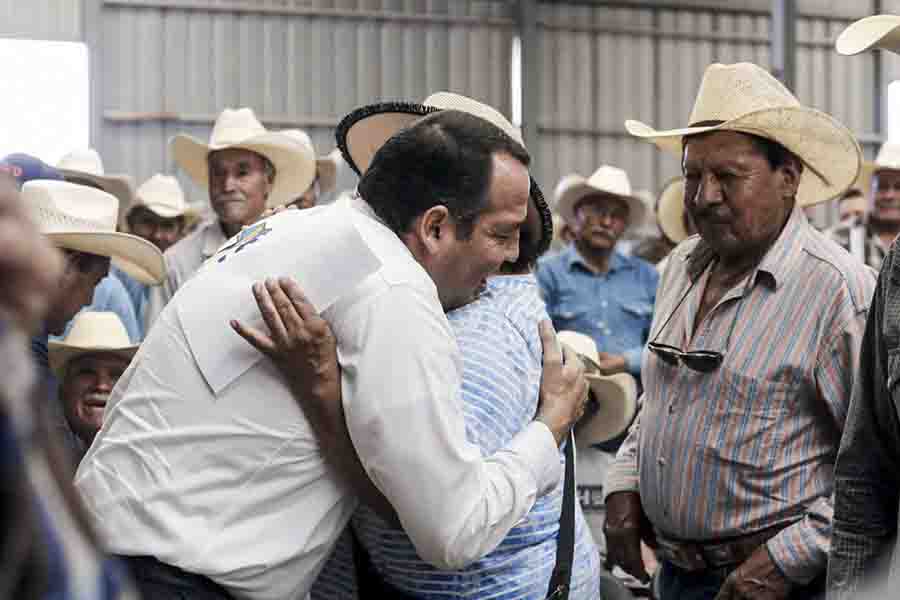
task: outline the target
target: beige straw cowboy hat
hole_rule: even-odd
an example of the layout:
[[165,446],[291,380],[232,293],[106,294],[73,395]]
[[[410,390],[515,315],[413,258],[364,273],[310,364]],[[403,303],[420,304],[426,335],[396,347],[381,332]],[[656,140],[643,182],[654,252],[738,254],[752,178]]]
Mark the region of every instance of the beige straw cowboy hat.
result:
[[628,229],[639,226],[644,223],[646,217],[647,209],[645,202],[633,191],[627,173],[622,169],[608,165],[603,165],[587,178],[575,174],[571,174],[564,177],[556,187],[556,210],[568,224],[575,224],[575,207],[579,201],[586,197],[594,195],[610,195],[624,200],[629,208]]
[[28,207],[42,234],[59,247],[87,253],[110,257],[115,265],[142,283],[151,284],[161,283],[165,275],[165,266],[162,254],[152,243],[134,235],[117,232],[118,200],[110,194],[94,188],[63,181],[35,180],[24,183],[21,193],[23,201]]
[[75,316],[73,323],[67,336],[59,341],[51,340],[48,345],[49,364],[54,373],[61,377],[67,364],[77,357],[89,354],[113,354],[131,360],[140,345],[131,343],[127,331],[117,314],[113,312],[82,311]]
[[871,193],[872,189],[872,180],[875,173],[881,170],[900,170],[900,143],[885,142],[880,148],[875,160],[873,161],[864,161],[861,166],[860,174],[857,183],[854,187],[858,187],[864,194],[867,198]]
[[900,54],[900,16],[894,15],[874,15],[859,20],[846,27],[836,40],[836,51],[843,55],[854,55],[872,48],[880,48]]
[[765,70],[751,63],[741,63],[726,65],[716,63],[706,68],[687,128],[660,131],[638,121],[629,120],[624,124],[628,132],[680,157],[682,153],[682,140],[686,136],[715,131],[737,131],[769,139],[779,143],[801,160],[804,166],[797,194],[797,203],[801,206],[809,206],[838,196],[853,183],[858,174],[861,152],[858,144],[850,131],[830,115],[801,105],[786,87]]
[[596,408],[588,411],[579,423],[575,442],[582,447],[602,443],[618,437],[628,429],[637,412],[637,382],[631,374],[623,373],[607,376],[599,375],[598,352],[594,340],[589,336],[573,331],[560,331],[557,335],[560,343],[568,347],[579,355],[585,363],[586,371],[585,375],[596,402]]
[[101,157],[97,151],[92,148],[72,151],[63,157],[56,166],[66,180],[74,183],[91,184],[115,196],[119,201],[120,213],[127,211],[133,200],[133,182],[131,177],[127,175],[106,175]]
[[162,174],[155,174],[139,186],[135,192],[135,201],[132,208],[145,207],[159,217],[169,219],[179,217],[192,218],[193,209],[186,202],[182,188],[175,177]]
[[672,179],[667,182],[660,193],[656,208],[657,221],[662,232],[671,242],[678,244],[689,236],[684,220],[685,204],[684,200],[685,188],[684,178],[679,176]]
[[[460,94],[443,91],[429,95],[422,103],[398,102],[384,102],[358,108],[343,118],[335,132],[336,141],[346,163],[360,176],[365,173],[376,153],[390,137],[426,115],[443,110],[455,110],[475,116],[489,122],[525,148],[522,132],[497,110],[490,106]],[[537,182],[532,177],[530,189],[531,204],[540,216],[541,232],[537,254],[542,254],[549,248],[553,234],[552,218],[549,207]]]
[[185,134],[178,134],[171,139],[170,145],[177,164],[201,187],[208,188],[208,165],[207,158],[210,152],[231,148],[249,150],[265,157],[272,163],[276,171],[274,182],[267,201],[267,207],[277,207],[288,203],[307,190],[315,178],[315,158],[313,149],[298,143],[296,139],[279,132],[266,130],[250,108],[230,109],[226,108],[218,117],[212,129],[208,143]]
[[[319,185],[320,193],[325,194],[331,192],[336,185],[338,170],[343,161],[339,149],[335,149],[325,156],[318,156],[316,159],[316,175]],[[314,152],[314,148],[311,138],[305,131],[297,129],[280,130],[280,133],[290,136]],[[307,190],[298,191],[298,195],[303,193]]]

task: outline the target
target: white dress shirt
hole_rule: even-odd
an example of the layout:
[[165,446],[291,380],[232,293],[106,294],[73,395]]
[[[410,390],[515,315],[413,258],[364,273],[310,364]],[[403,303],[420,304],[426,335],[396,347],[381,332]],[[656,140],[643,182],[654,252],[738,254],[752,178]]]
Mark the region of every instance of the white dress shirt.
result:
[[501,450],[487,458],[467,442],[459,392],[459,355],[432,281],[395,234],[369,215],[361,203],[344,202],[314,209],[281,213],[231,239],[183,288],[163,313],[110,397],[102,429],[81,464],[75,482],[112,552],[129,555],[150,555],[187,571],[206,575],[239,596],[257,599],[304,598],[357,503],[343,483],[329,472],[312,430],[275,366],[228,328],[230,318],[261,324],[250,288],[251,282],[273,275],[292,275],[334,329],[343,373],[343,402],[350,435],[368,475],[391,502],[421,557],[441,568],[458,568],[490,552],[531,508],[535,498],[551,490],[562,474],[554,439],[544,424],[533,422]]

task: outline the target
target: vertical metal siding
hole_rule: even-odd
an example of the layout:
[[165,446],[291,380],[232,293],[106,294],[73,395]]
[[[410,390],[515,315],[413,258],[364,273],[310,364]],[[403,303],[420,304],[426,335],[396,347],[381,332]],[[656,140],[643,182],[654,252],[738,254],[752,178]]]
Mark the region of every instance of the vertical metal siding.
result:
[[64,41],[82,41],[82,0],[1,0],[0,5],[0,37],[36,39]]

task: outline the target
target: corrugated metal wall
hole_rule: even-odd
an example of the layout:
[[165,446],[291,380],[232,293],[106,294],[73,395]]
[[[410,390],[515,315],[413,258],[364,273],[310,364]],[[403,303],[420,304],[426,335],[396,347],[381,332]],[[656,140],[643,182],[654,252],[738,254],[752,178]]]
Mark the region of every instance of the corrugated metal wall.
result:
[[[333,125],[352,107],[381,99],[422,98],[433,90],[448,89],[476,97],[510,113],[510,43],[517,30],[515,1],[495,0],[28,0],[0,0],[0,36],[87,40],[95,54],[97,139],[109,171],[130,173],[139,181],[158,171],[176,171],[166,141],[181,130],[206,139],[214,116],[225,106],[252,106],[270,128],[301,126],[309,131],[319,152],[328,152],[333,146]],[[626,136],[622,121],[633,117],[659,127],[685,125],[703,69],[709,62],[749,60],[769,66],[770,0],[686,0],[679,2],[569,0],[539,3],[540,89],[537,141],[529,142],[537,164],[536,176],[548,193],[565,172],[588,173],[605,161],[629,169],[636,188],[655,190],[678,170],[678,161]],[[849,21],[872,12],[875,0],[800,0],[796,92],[802,101],[834,114],[863,138],[870,155],[879,138],[874,88],[900,77],[900,57],[870,53],[855,57],[839,57],[832,48],[836,35]],[[900,0],[883,0],[883,12],[900,12]],[[345,173],[340,184],[351,187],[355,180]],[[188,185],[196,201],[204,196]]]
[[[502,3],[468,0],[366,0],[141,2],[105,1],[103,12],[103,132],[100,146],[109,165],[144,179],[159,169],[175,170],[166,140],[182,131],[207,139],[213,118],[224,107],[251,106],[269,128],[302,127],[310,133],[319,152],[326,153],[334,147],[333,130],[341,116],[358,106],[384,99],[422,99],[432,90],[449,89],[480,98],[508,112],[510,103],[509,66],[513,24],[510,7]],[[345,188],[356,183],[347,172],[341,182]]]
[[[655,191],[680,171],[678,159],[658,152],[650,145],[633,139],[624,131],[623,121],[635,118],[662,129],[685,126],[705,67],[712,62],[748,61],[770,66],[770,16],[763,11],[734,8],[718,11],[699,8],[656,8],[649,1],[635,7],[607,7],[553,2],[543,4],[540,24],[543,61],[540,124],[540,182],[551,184],[568,171],[587,175],[604,162],[628,169],[635,187]],[[868,14],[866,2],[853,3],[854,13],[838,16],[802,16],[797,23],[797,74],[795,92],[801,102],[833,114],[866,140],[869,154],[877,143],[873,134],[874,120],[875,61],[872,53],[853,58],[841,57],[834,50],[834,38],[854,19]],[[830,211],[822,209],[819,220],[828,220]]]

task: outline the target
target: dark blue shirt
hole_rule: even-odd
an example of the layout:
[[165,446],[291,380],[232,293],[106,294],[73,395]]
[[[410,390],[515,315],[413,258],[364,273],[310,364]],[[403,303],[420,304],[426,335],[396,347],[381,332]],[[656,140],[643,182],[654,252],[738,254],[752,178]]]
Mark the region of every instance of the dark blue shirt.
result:
[[649,334],[659,276],[657,270],[649,262],[613,251],[607,273],[597,274],[591,270],[574,245],[570,245],[557,254],[543,257],[539,262],[536,274],[549,315],[557,331],[572,330],[591,336],[597,345],[598,351],[625,356],[627,371],[636,376],[640,374],[641,355]]

